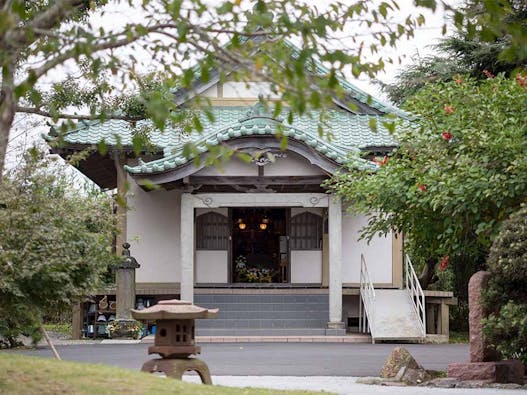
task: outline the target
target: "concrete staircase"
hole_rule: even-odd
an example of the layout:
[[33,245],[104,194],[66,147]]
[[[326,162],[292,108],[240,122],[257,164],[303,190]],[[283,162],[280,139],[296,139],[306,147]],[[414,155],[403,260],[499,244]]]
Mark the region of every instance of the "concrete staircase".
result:
[[373,338],[374,341],[381,340],[398,340],[413,341],[423,339],[423,334],[420,325],[419,317],[416,312],[409,292],[405,289],[375,289],[374,315],[372,323],[374,323]]
[[326,329],[329,313],[328,294],[195,294],[193,303],[208,308],[220,308],[219,314],[216,319],[208,320],[197,320],[196,329],[196,335],[201,336],[309,336],[332,335],[343,335],[344,331]]

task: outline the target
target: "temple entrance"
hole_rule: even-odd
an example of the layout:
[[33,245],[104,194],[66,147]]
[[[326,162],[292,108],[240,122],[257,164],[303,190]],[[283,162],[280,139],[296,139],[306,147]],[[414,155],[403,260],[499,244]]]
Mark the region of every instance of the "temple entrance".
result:
[[232,262],[232,281],[240,283],[283,283],[288,282],[289,260],[287,236],[287,209],[283,208],[232,208],[232,252],[231,256]]

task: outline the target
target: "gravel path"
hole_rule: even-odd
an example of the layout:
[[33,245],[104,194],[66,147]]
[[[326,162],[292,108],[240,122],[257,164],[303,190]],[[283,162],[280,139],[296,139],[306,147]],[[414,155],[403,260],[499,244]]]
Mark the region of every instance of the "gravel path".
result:
[[[402,387],[359,384],[355,383],[357,377],[327,376],[308,376],[304,377],[294,376],[213,376],[212,379],[215,385],[235,387],[255,387],[277,389],[289,389],[323,391],[331,392],[339,394],[360,395],[380,395],[384,394],[397,395],[507,395],[515,395],[526,394],[527,391],[521,390],[485,389],[450,389],[418,387]],[[199,376],[193,375],[184,375],[184,381],[195,382],[200,382]]]

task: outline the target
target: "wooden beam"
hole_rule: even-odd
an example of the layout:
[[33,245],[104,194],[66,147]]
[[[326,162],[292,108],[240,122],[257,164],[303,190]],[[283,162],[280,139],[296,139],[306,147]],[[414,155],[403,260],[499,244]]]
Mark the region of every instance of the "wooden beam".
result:
[[324,175],[318,176],[264,176],[260,177],[248,176],[188,176],[188,183],[194,185],[319,185],[327,179],[328,177]]

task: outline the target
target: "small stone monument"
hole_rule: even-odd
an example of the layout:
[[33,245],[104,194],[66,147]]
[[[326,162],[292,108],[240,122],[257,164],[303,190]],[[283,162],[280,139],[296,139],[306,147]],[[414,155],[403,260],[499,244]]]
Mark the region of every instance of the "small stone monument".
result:
[[523,384],[524,366],[519,360],[510,360],[500,361],[498,355],[488,347],[483,335],[483,328],[482,319],[486,317],[488,313],[484,308],[482,298],[482,292],[487,286],[490,276],[490,272],[479,271],[470,278],[468,289],[469,297],[469,326],[470,348],[470,362],[466,363],[453,363],[448,365],[448,377],[453,377],[462,380],[482,380],[490,382]]
[[131,310],[134,307],[136,294],[135,289],[135,270],[140,267],[136,259],[130,255],[130,244],[124,242],[121,261],[116,271],[116,319],[114,323],[114,328],[112,332],[112,338],[132,338],[136,337],[137,327],[139,324],[136,320],[132,319]]
[[209,309],[197,306],[187,301],[174,299],[162,301],[155,305],[141,310],[132,310],[132,316],[139,320],[156,320],[156,331],[154,345],[148,348],[148,354],[158,353],[162,358],[149,360],[143,366],[141,371],[148,372],[164,372],[167,376],[181,380],[184,373],[189,370],[197,372],[204,384],[212,384],[209,370],[206,363],[190,355],[201,353],[200,347],[195,344],[195,319],[202,319],[213,318],[217,315],[218,309]]

